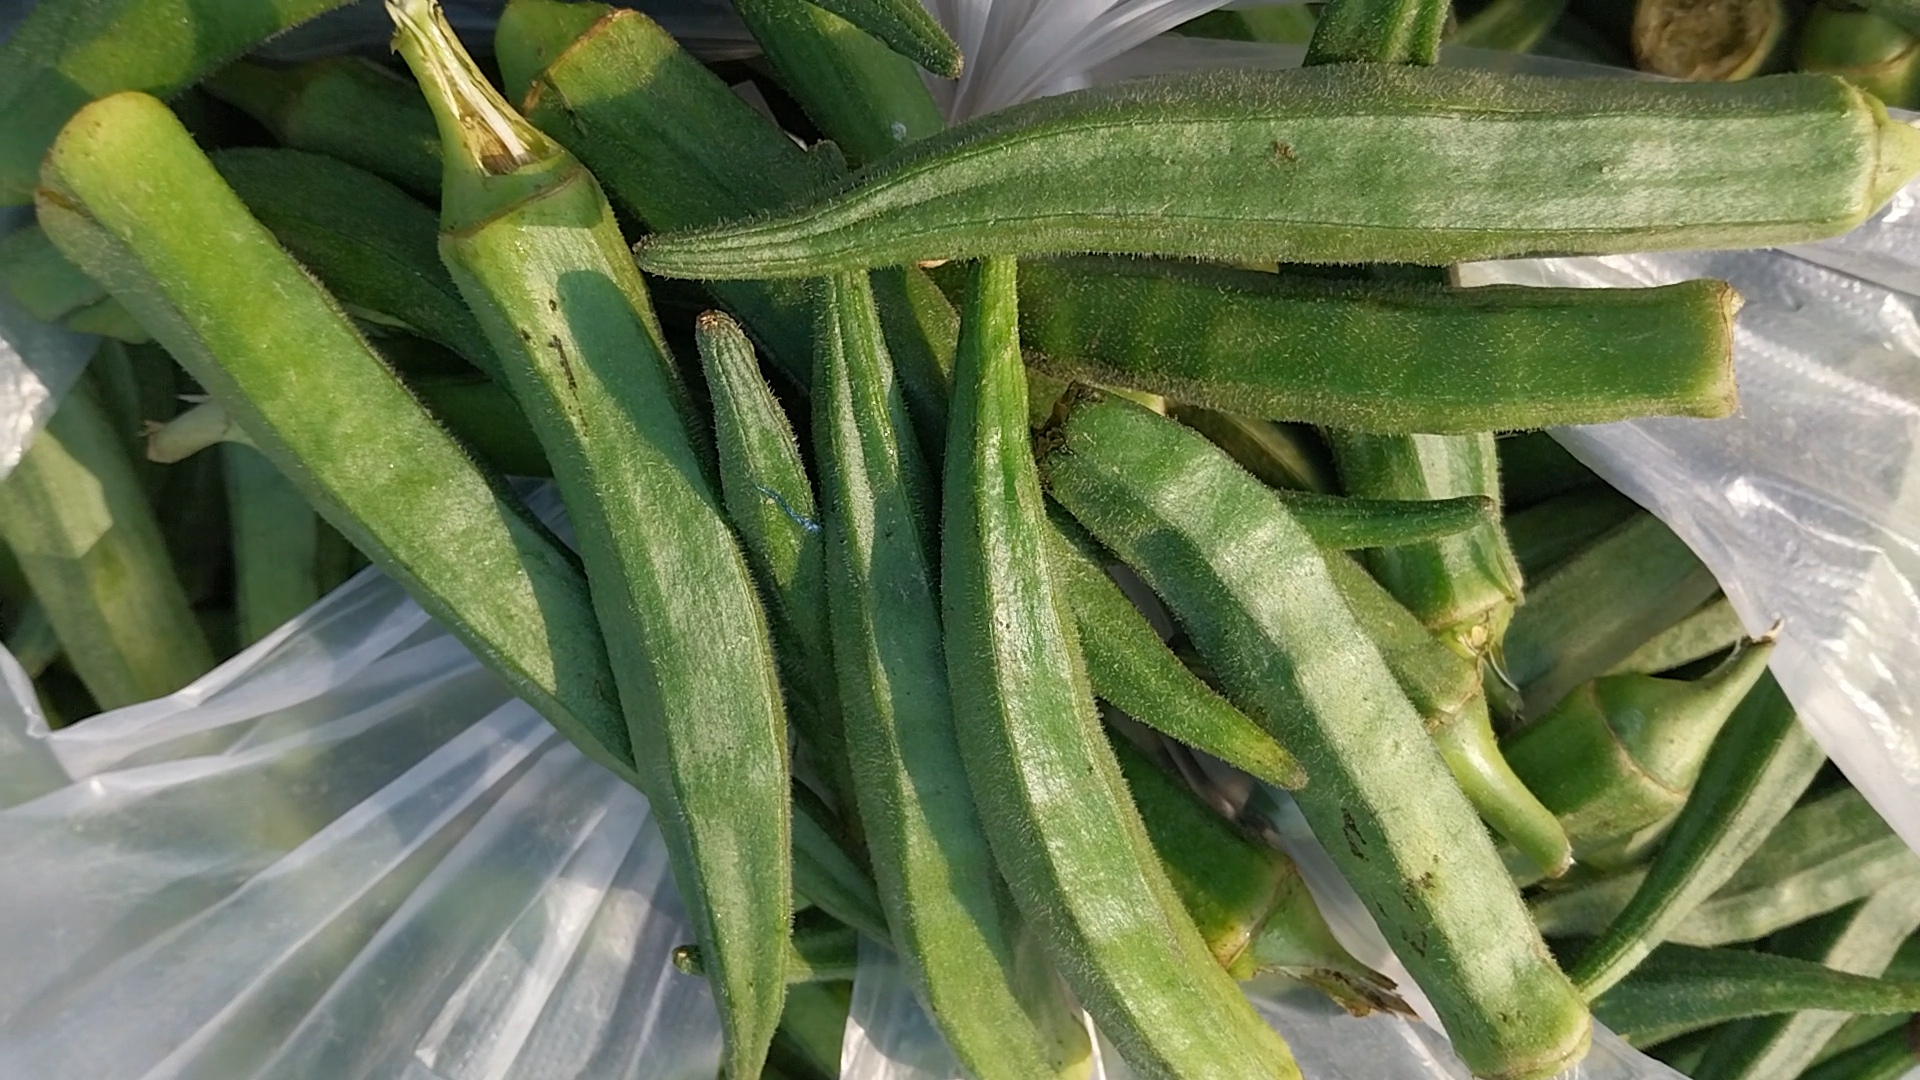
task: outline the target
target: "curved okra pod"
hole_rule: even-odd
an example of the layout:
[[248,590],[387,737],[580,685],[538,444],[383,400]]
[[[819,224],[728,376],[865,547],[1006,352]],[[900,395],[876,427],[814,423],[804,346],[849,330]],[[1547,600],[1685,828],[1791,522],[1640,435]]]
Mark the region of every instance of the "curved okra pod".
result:
[[1799,1080],[1897,1080],[1910,1074],[1916,1065],[1920,1065],[1920,1023],[1909,1021],[1873,1039],[1826,1060],[1802,1073]]
[[1593,999],[1624,978],[1706,899],[1714,894],[1762,844],[1767,834],[1783,819],[1825,761],[1825,756],[1798,724],[1792,706],[1770,675],[1763,675],[1734,712],[1709,751],[1694,790],[1674,822],[1637,891],[1619,915],[1581,953],[1571,973],[1584,994]]
[[[1767,952],[1814,961],[1832,970],[1880,978],[1899,945],[1920,926],[1920,887],[1909,881],[1887,886],[1860,903],[1775,934],[1767,943]],[[1722,1030],[1704,1058],[1695,1080],[1758,1080],[1763,1077],[1794,1076],[1809,1065],[1849,1018],[1843,1013],[1809,1011],[1736,1021]]]
[[737,323],[717,312],[707,312],[696,323],[695,336],[713,406],[723,502],[761,588],[788,692],[789,714],[803,746],[839,806],[851,813],[854,796],[836,684],[829,628],[825,538],[810,479],[789,421],[762,377],[750,342]]
[[1507,763],[1493,734],[1478,662],[1455,651],[1426,630],[1415,616],[1349,557],[1329,552],[1326,567],[1351,612],[1379,650],[1387,666],[1418,713],[1457,784],[1485,821],[1548,877],[1564,873],[1574,853],[1564,827]]
[[[644,269],[667,276],[716,279],[790,277],[935,259],[1098,251],[1256,262],[1445,264],[1489,257],[1772,245],[1835,235],[1859,224],[1920,168],[1920,133],[1888,118],[1877,101],[1835,78],[1792,74],[1727,85],[1543,79],[1442,68],[1341,64],[1281,72],[1226,71],[1143,79],[1043,98],[991,113],[903,148],[830,193],[755,222],[647,238],[636,249]],[[1743,138],[1725,139],[1728,123],[1739,123]]]
[[1749,643],[1740,654],[1703,679],[1691,682],[1640,675],[1603,676],[1577,688],[1550,711],[1502,741],[1501,750],[1517,775],[1559,817],[1581,862],[1594,862],[1596,853],[1670,817],[1683,806],[1721,729],[1764,672],[1774,644],[1768,639]]
[[[158,331],[163,344],[210,392],[320,512],[587,754],[629,779],[634,776],[630,743],[616,703],[605,649],[578,566],[555,538],[526,514],[494,475],[481,471],[456,441],[436,425],[338,307],[247,212],[164,105],[143,95],[122,93],[88,106],[49,152],[38,200],[38,218],[59,247]],[[256,302],[264,290],[277,298],[268,306]]]
[[154,513],[120,436],[88,379],[76,386],[29,445],[14,470],[0,482],[0,539],[9,547],[48,618],[69,663],[100,707],[109,710],[171,693],[210,670],[215,660],[171,563]]
[[1206,806],[1182,781],[1168,774],[1122,736],[1109,739],[1135,805],[1170,880],[1216,960],[1235,978],[1244,981],[1265,974],[1280,974],[1312,985],[1356,1016],[1379,1010],[1411,1015],[1407,1005],[1393,992],[1393,982],[1359,962],[1335,938],[1290,857],[1247,835]]
[[437,253],[438,227],[434,212],[388,182],[359,168],[319,154],[287,149],[246,148],[217,151],[211,157],[215,166],[252,213],[353,314],[376,323],[396,324],[446,347],[496,378],[502,377],[492,348]]
[[1455,786],[1417,711],[1349,608],[1319,551],[1276,497],[1198,435],[1121,400],[1081,401],[1071,408],[1042,461],[1051,491],[1091,532],[1144,577],[1176,615],[1231,696],[1300,758],[1310,782],[1296,797],[1309,822],[1430,998],[1466,1064],[1479,1076],[1520,1078],[1553,1076],[1584,1055],[1591,1029],[1585,1007],[1548,955],[1474,810]]
[[1307,780],[1298,763],[1267,732],[1201,680],[1168,648],[1150,623],[1107,573],[1093,544],[1071,520],[1051,512],[1046,548],[1050,571],[1072,615],[1094,695],[1137,721],[1282,788],[1298,788]]
[[[1445,644],[1472,660],[1499,656],[1504,634],[1522,592],[1521,574],[1498,516],[1458,535],[1425,543],[1371,550],[1366,563],[1382,584]],[[1335,431],[1328,436],[1345,489],[1354,495],[1386,499],[1433,499],[1478,495],[1492,501],[1497,515],[1499,491],[1495,442],[1492,434],[1377,436]]]
[[508,108],[462,50],[434,0],[391,0],[397,43],[440,121],[445,168],[440,253],[494,346],[512,389],[544,445],[577,533],[645,792],[657,808],[675,877],[707,961],[725,1043],[722,1060],[729,1076],[757,1076],[779,1018],[784,991],[783,944],[791,909],[791,821],[785,716],[767,626],[749,570],[708,479],[702,436],[654,319],[644,284],[626,258],[611,208],[584,166]]
[[1084,1067],[1088,1045],[1068,1037],[1062,1001],[1022,997],[1016,972],[1019,929],[967,783],[947,679],[933,566],[920,523],[925,509],[909,478],[911,435],[900,427],[901,407],[864,274],[840,275],[824,285],[818,361],[813,379],[815,437],[827,539],[830,621],[853,779],[877,882],[896,946],[931,1014],[965,1067],[984,1080],[1070,1073]]
[[946,662],[955,697],[961,751],[975,802],[1013,895],[1077,997],[1138,1073],[1152,1078],[1299,1078],[1291,1053],[1215,961],[1162,869],[1098,720],[1064,595],[1049,569],[1045,514],[1029,441],[1025,377],[1018,348],[1014,264],[994,259],[977,267],[963,314],[943,490],[942,600],[948,636]]
[[1693,281],[1653,289],[1585,290],[1493,286],[1473,288],[1329,278],[1115,258],[1034,260],[1022,266],[1022,339],[1038,369],[1066,378],[1153,391],[1179,401],[1232,413],[1378,432],[1464,432],[1621,418],[1659,412],[1718,416],[1732,407],[1731,316],[1738,298],[1723,282]]
[[331,57],[286,70],[240,60],[213,75],[203,85],[209,93],[249,114],[286,147],[327,155],[371,172],[422,198],[438,201],[441,185],[440,142],[432,114],[415,83],[377,63],[361,57]]

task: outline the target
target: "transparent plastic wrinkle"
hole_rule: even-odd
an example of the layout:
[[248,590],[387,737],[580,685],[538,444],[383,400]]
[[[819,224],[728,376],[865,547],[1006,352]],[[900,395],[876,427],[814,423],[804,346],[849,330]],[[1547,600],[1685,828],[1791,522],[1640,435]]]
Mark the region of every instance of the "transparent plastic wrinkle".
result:
[[[98,340],[90,335],[77,334],[34,318],[0,289],[0,480],[11,472],[33,437],[83,370]],[[32,221],[31,207],[0,207],[0,237]]]

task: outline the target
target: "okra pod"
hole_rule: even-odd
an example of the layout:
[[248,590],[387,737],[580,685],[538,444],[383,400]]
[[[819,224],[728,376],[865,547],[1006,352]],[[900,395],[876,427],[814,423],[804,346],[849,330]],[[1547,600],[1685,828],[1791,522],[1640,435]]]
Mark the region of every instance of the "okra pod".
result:
[[1722,594],[1709,601],[1681,620],[1652,638],[1609,670],[1608,674],[1655,674],[1698,661],[1731,648],[1745,636],[1744,628],[1730,601]]
[[214,658],[171,563],[158,524],[120,436],[88,379],[73,388],[0,486],[0,538],[12,550],[34,594],[42,604],[68,662],[99,706],[109,710],[174,692],[212,668]]
[[1441,37],[1447,23],[1451,3],[1428,0],[1333,0],[1322,12],[1309,43],[1305,65],[1365,62],[1387,64],[1431,65],[1437,61]]
[[1826,757],[1799,726],[1792,706],[1770,674],[1758,680],[1715,740],[1691,795],[1666,836],[1639,889],[1598,938],[1582,950],[1571,975],[1590,1000],[1622,980],[1706,899],[1728,881],[1788,812],[1824,762]]
[[827,543],[830,622],[854,784],[878,886],[897,950],[913,975],[917,990],[964,1066],[984,1078],[1052,1075],[1086,1057],[1087,1046],[1049,1041],[1059,1027],[1046,1022],[1046,1012],[1061,1010],[1060,1002],[1022,999],[1015,970],[1018,929],[965,778],[945,664],[933,565],[920,522],[926,510],[908,475],[917,465],[906,459],[912,445],[864,274],[838,276],[825,285],[813,386],[816,457],[821,477]]
[[1305,425],[1281,423],[1202,408],[1173,404],[1168,414],[1205,435],[1249,472],[1278,490],[1295,490],[1332,495],[1340,491],[1330,455],[1317,431]]
[[1072,407],[1043,460],[1051,491],[1092,533],[1138,572],[1169,605],[1229,693],[1300,758],[1310,781],[1297,797],[1309,823],[1360,894],[1439,1013],[1464,1061],[1480,1076],[1519,1078],[1552,1076],[1585,1054],[1590,1020],[1571,985],[1550,960],[1473,809],[1456,788],[1414,708],[1343,599],[1319,551],[1271,493],[1196,434],[1125,402],[1084,400]]
[[1497,439],[1496,447],[1500,460],[1499,472],[1502,488],[1502,502],[1510,515],[1553,497],[1579,488],[1604,486],[1604,482],[1546,432],[1537,431],[1520,434],[1510,434]]
[[845,1028],[850,1009],[852,986],[848,981],[791,985],[770,1053],[768,1080],[781,1080],[782,1075],[794,1080],[838,1080]]
[[1791,74],[1729,85],[1545,79],[1453,69],[1333,64],[1284,72],[1225,71],[1142,79],[1039,99],[989,114],[914,143],[860,173],[834,192],[753,222],[643,239],[636,251],[645,270],[694,278],[790,277],[943,258],[1101,251],[1252,262],[1443,264],[1506,256],[1765,246],[1837,235],[1861,222],[1920,168],[1920,133],[1888,118],[1877,101],[1835,78]]
[[1800,1075],[1800,1080],[1897,1080],[1910,1074],[1915,1066],[1920,1064],[1920,1031],[1915,1023],[1909,1021],[1869,1042],[1863,1044],[1809,1069]]
[[793,785],[793,876],[795,897],[804,899],[836,919],[882,942],[892,940],[871,875],[850,849],[851,842],[841,818],[797,779]]
[[1796,69],[1839,75],[1893,107],[1912,108],[1920,97],[1920,37],[1875,11],[1819,2],[1812,7],[1799,28],[1795,62]]
[[707,962],[724,1038],[723,1065],[730,1076],[757,1076],[779,1018],[784,991],[784,941],[791,910],[791,820],[785,715],[767,626],[749,570],[708,478],[703,439],[657,325],[642,281],[623,251],[612,208],[584,166],[507,106],[460,46],[434,0],[389,0],[398,49],[415,73],[441,128],[443,164],[440,253],[490,339],[514,393],[544,445],[577,533],[645,792],[656,807],[674,872]]
[[1518,512],[1508,513],[1504,525],[1513,558],[1527,580],[1550,571],[1610,530],[1634,516],[1639,508],[1633,501],[1611,487],[1599,486],[1576,489],[1554,496]]
[[235,576],[234,605],[240,646],[252,644],[313,604],[320,596],[317,558],[320,521],[302,495],[271,462],[250,446],[230,442],[223,449]]
[[[1908,1027],[1914,1017],[1893,1015],[1862,1016],[1851,1018],[1820,1052],[1817,1061],[1824,1062],[1882,1036],[1889,1031]],[[1914,981],[1920,978],[1920,936],[1915,936],[1898,946],[1881,977],[1899,981]]]
[[1052,522],[1047,547],[1050,569],[1072,615],[1093,693],[1136,721],[1280,787],[1297,788],[1306,781],[1300,766],[1267,732],[1201,680],[1166,645],[1150,623],[1107,573],[1093,544],[1070,519],[1049,513]]
[[107,299],[107,290],[64,257],[36,224],[27,224],[0,238],[0,287],[36,319],[47,322],[57,321],[70,314]]
[[1494,0],[1485,7],[1461,21],[1458,30],[1447,38],[1448,45],[1495,49],[1519,53],[1531,52],[1559,20],[1567,5],[1567,0]]
[[6,633],[4,646],[13,656],[29,679],[37,679],[61,654],[61,646],[47,613],[45,605],[37,599],[29,597],[24,603],[15,606],[16,615]]
[[1576,290],[1493,286],[1470,288],[1335,279],[1113,258],[1084,258],[1023,263],[1022,339],[1040,371],[1098,384],[1143,389],[1183,402],[1237,414],[1379,432],[1458,432],[1608,420],[1655,413],[1720,416],[1732,407],[1731,316],[1738,299],[1725,284],[1703,280],[1641,290]]
[[[854,928],[815,911],[798,913],[790,936],[786,966],[786,978],[789,984],[852,980],[857,966],[858,936]],[[682,945],[673,950],[672,961],[676,968],[688,975],[707,975],[705,956],[697,945]]]
[[824,0],[817,6],[842,18],[933,74],[952,79],[960,75],[963,63],[960,51],[945,30],[917,0]]
[[988,838],[1015,899],[1080,1001],[1137,1072],[1150,1077],[1299,1078],[1289,1050],[1216,963],[1162,869],[1098,720],[1065,598],[1049,567],[1043,504],[1029,441],[1025,377],[1019,353],[1014,264],[1001,258],[977,266],[963,313],[946,459],[941,566],[949,681],[966,692],[955,694],[961,755]]

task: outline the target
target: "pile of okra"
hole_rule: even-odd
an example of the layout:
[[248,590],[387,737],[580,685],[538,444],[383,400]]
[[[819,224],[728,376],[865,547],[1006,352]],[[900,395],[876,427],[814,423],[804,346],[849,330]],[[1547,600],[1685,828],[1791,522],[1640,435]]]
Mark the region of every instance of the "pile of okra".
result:
[[[1141,1077],[1228,1080],[1301,1075],[1242,987],[1289,981],[1354,1013],[1410,1011],[1397,987],[1342,946],[1277,839],[1275,812],[1292,799],[1477,1077],[1555,1076],[1587,1053],[1595,1019],[1696,1078],[1894,1078],[1915,1062],[1909,1030],[1920,996],[1920,861],[1826,762],[1766,669],[1773,633],[1750,639],[1711,574],[1676,536],[1539,430],[1647,416],[1721,417],[1735,410],[1732,288],[1715,280],[1611,290],[1458,286],[1450,266],[1493,257],[1773,246],[1845,233],[1920,170],[1920,137],[1860,87],[1901,93],[1862,43],[1912,56],[1899,2],[1866,13],[1822,7],[1757,44],[1702,28],[1712,6],[1641,0],[1614,43],[1605,5],[1503,0],[1455,15],[1444,0],[1360,0],[1204,17],[1183,32],[1305,42],[1305,67],[1167,76],[1052,96],[947,125],[927,88],[966,60],[915,0],[734,0],[762,55],[708,66],[639,12],[557,0],[510,0],[481,61],[454,36],[433,0],[388,0],[397,55],[277,66],[239,57],[339,0],[45,0],[0,53],[0,203],[33,204],[32,222],[0,240],[0,288],[33,316],[104,337],[85,374],[0,488],[5,633],[55,725],[172,691],[281,625],[366,561],[393,577],[570,741],[651,799],[695,937],[670,955],[633,956],[711,983],[726,1078],[833,1078],[860,938],[894,949],[936,1026],[976,1080],[1085,1076],[1089,1017]],[[1647,61],[1701,41],[1751,61],[1677,82],[1525,77],[1434,66],[1440,41]],[[557,486],[573,541],[526,509],[527,477]],[[1797,49],[1804,72],[1745,78]]]

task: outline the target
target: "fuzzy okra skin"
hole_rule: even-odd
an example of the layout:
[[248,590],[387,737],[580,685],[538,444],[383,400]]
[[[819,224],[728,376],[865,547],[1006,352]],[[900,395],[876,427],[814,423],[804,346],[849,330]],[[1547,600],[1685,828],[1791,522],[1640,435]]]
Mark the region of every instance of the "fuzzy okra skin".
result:
[[1023,913],[1036,926],[1055,964],[1095,1021],[1138,1072],[1151,1078],[1299,1078],[1291,1054],[1214,959],[1161,867],[1100,726],[1065,599],[1048,565],[1046,517],[1029,442],[1025,377],[1018,346],[1013,262],[1002,258],[980,264],[963,313],[943,488],[941,591],[948,635],[946,661],[955,696],[961,755],[993,852]]
[[[960,51],[946,31],[917,0],[824,0],[816,6],[845,20],[935,75],[950,79],[960,76],[963,62]],[[797,4],[800,0],[782,0],[789,4]]]
[[852,773],[876,878],[898,950],[922,999],[964,1066],[983,1080],[1071,1074],[1083,1070],[1089,1051],[1083,1035],[1075,1039],[1062,1003],[1046,993],[1023,1000],[1017,969],[1021,927],[998,871],[962,762],[954,695],[949,692],[933,561],[919,521],[925,509],[911,479],[911,445],[865,274],[841,275],[824,284],[813,386],[815,437],[827,536],[830,621]]
[[88,105],[64,130],[47,157],[37,198],[38,218],[58,246],[133,310],[321,513],[585,752],[624,775],[633,776],[632,752],[584,578],[565,548],[433,421],[330,298],[252,218],[164,104],[142,94],[124,93]]
[[584,166],[508,108],[462,50],[434,0],[392,0],[397,43],[440,121],[443,142],[442,257],[481,321],[546,452],[577,531],[644,789],[657,810],[675,874],[708,965],[725,1043],[723,1063],[728,1076],[757,1076],[781,1014],[785,935],[791,911],[791,828],[785,715],[767,626],[750,572],[706,474],[700,441],[640,278],[626,258],[611,207]]
[[1134,81],[1045,98],[990,114],[904,148],[824,197],[756,222],[644,239],[636,249],[644,269],[671,277],[786,277],[943,258],[1101,250],[1234,261],[1447,263],[1522,254],[1595,254],[1665,249],[1762,246],[1836,235],[1860,223],[1920,168],[1920,134],[1888,117],[1877,101],[1835,78],[1791,74],[1729,85],[1562,80],[1380,64],[1337,64],[1286,72],[1213,72]]
[[1590,1017],[1572,986],[1553,963],[1472,807],[1454,784],[1417,713],[1343,598],[1319,552],[1279,500],[1202,438],[1128,402],[1082,400],[1071,408],[1042,462],[1051,491],[1093,534],[1136,569],[1171,608],[1230,693],[1300,758],[1310,781],[1296,796],[1311,826],[1357,889],[1438,1011],[1464,1061],[1478,1076],[1550,1077],[1581,1057],[1590,1040]]
[[1715,416],[1732,409],[1731,325],[1738,298],[1725,283],[1698,280],[1647,290],[1579,290],[1496,286],[1469,288],[1337,280],[1119,258],[1082,258],[1023,262],[1021,331],[1036,367],[1051,374],[1106,385],[1138,388],[1226,412],[1375,432],[1461,432],[1609,420],[1656,413]]

